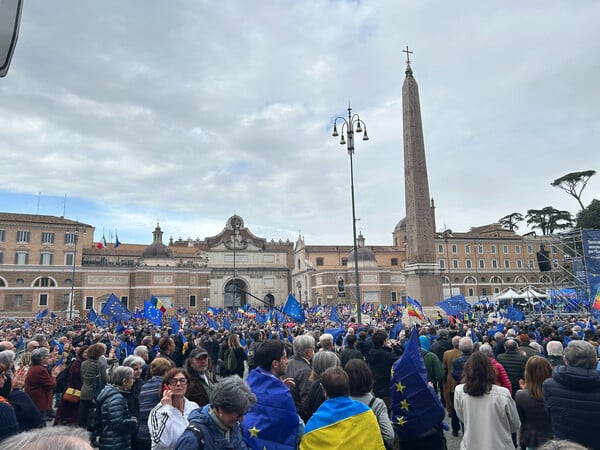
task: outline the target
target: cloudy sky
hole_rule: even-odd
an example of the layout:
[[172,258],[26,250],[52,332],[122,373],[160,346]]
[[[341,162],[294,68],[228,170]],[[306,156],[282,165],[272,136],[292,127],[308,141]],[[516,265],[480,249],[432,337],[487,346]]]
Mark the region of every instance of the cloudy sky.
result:
[[[349,156],[330,132],[334,117],[345,114],[349,103],[367,124],[370,141],[357,140],[354,167],[358,227],[369,244],[391,244],[391,231],[405,214],[404,196],[401,92],[405,67],[404,47],[412,49],[412,67],[420,88],[431,196],[435,198],[437,227],[461,231],[496,221],[506,214],[551,206],[577,213],[577,202],[549,182],[569,172],[600,168],[600,2],[591,0],[510,2],[490,1],[328,1],[322,0],[136,1],[27,0],[24,5],[18,43],[8,75],[0,80],[0,152],[3,170],[0,179],[0,207],[1,211],[61,215],[96,226],[96,240],[117,230],[121,242],[149,244],[158,219],[166,237],[202,238],[217,234],[234,211],[243,217],[246,225],[259,237],[295,240],[300,232],[308,244],[352,244]],[[584,204],[600,196],[600,173],[591,180],[583,196]]]

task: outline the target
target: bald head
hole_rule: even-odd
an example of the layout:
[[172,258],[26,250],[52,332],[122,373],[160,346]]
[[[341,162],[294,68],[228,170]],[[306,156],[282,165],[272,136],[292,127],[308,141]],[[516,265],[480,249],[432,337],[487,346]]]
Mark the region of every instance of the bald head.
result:
[[3,350],[9,350],[13,351],[15,350],[15,346],[9,341],[0,341],[0,351]]

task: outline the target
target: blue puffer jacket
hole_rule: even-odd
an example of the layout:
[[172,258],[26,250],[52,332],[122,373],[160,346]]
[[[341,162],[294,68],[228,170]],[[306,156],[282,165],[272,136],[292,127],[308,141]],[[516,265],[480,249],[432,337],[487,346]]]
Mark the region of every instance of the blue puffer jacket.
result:
[[[189,416],[189,422],[199,426],[203,432],[206,450],[246,450],[248,449],[243,440],[240,424],[236,425],[230,432],[230,440],[225,439],[224,435],[213,421],[209,414],[210,405],[206,405],[205,407],[197,409],[191,412]],[[194,433],[187,429],[180,437],[176,443],[175,450],[196,450],[199,448],[197,439]]]
[[130,415],[128,409],[127,402],[121,393],[114,387],[110,385],[106,385],[98,395],[96,401],[100,405],[102,421],[102,430],[99,441],[99,450],[127,450],[131,449],[131,437],[135,430],[137,422]]
[[600,372],[594,369],[588,369],[566,366],[556,366],[553,372],[553,377],[546,380],[543,385],[544,401],[551,417],[553,433],[556,439],[567,439],[585,446],[593,450],[600,450],[600,434],[594,424],[600,424]]

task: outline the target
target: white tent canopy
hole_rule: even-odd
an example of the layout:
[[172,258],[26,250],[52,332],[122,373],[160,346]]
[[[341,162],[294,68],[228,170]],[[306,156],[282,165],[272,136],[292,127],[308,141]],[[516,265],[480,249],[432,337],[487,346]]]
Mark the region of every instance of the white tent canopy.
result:
[[543,292],[540,292],[536,290],[532,287],[528,287],[528,288],[524,290],[519,294],[517,298],[534,299],[536,299],[547,298],[547,294]]
[[513,289],[512,288],[508,288],[507,290],[494,296],[494,301],[503,300],[510,300],[519,297],[519,293]]

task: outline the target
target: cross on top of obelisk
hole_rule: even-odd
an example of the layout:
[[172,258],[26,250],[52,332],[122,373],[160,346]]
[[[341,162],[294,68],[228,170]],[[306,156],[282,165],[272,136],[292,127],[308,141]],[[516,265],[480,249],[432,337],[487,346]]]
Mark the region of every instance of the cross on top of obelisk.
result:
[[408,64],[410,64],[410,54],[414,54],[413,53],[412,51],[409,51],[409,47],[407,45],[405,50],[402,50],[402,52],[406,53],[407,63]]

